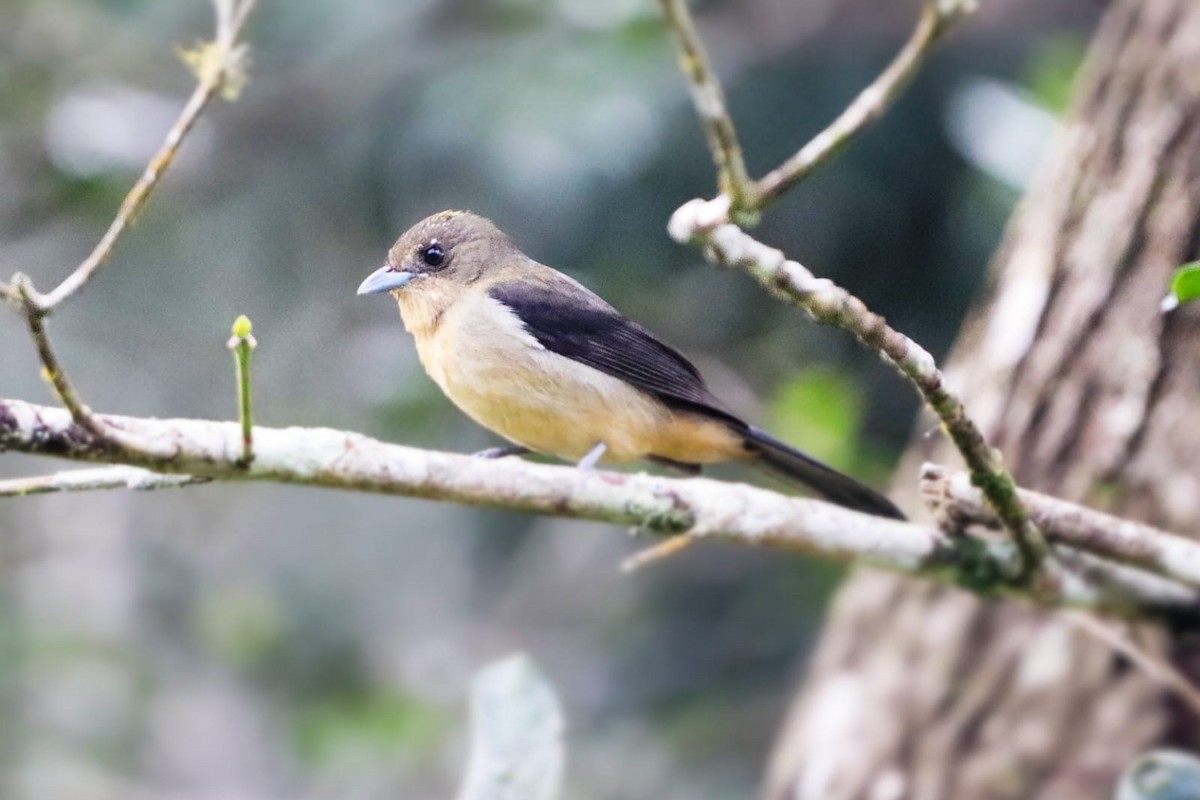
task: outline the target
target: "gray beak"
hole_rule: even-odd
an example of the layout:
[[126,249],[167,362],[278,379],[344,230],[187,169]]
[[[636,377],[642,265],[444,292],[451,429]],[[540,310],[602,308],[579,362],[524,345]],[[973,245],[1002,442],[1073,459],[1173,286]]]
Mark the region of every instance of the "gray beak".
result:
[[360,285],[357,290],[357,295],[363,295],[387,292],[404,287],[419,275],[417,273],[393,270],[389,265],[385,265],[370,274]]

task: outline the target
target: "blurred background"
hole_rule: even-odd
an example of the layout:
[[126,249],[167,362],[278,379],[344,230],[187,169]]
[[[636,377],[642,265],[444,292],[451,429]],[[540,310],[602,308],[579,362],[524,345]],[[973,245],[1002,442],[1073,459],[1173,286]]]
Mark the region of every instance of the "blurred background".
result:
[[[526,650],[559,688],[570,721],[567,796],[581,799],[750,797],[841,570],[824,563],[710,544],[628,578],[616,566],[644,543],[610,527],[373,496],[262,485],[218,485],[155,493],[116,492],[0,501],[0,798],[437,798],[453,793],[463,768],[467,681],[489,659]],[[77,386],[94,409],[131,414],[229,419],[236,415],[228,328],[240,312],[252,317],[258,342],[255,409],[262,425],[327,425],[421,446],[469,452],[499,443],[459,414],[424,375],[389,300],[355,298],[354,289],[409,224],[441,208],[467,208],[494,218],[531,256],[573,274],[694,358],[729,405],[807,450],[882,487],[915,422],[916,403],[906,385],[842,333],[817,327],[740,276],[715,270],[664,234],[670,212],[688,198],[713,194],[713,170],[653,0],[264,1],[251,26],[253,79],[238,104],[215,103],[109,268],[53,320],[52,335]],[[1101,1],[990,0],[938,53],[888,118],[764,217],[758,236],[853,291],[940,357],[950,344],[1024,182],[1054,130]],[[0,274],[27,271],[44,291],[67,274],[99,236],[193,85],[174,50],[211,34],[211,8],[202,0],[0,0]],[[698,4],[701,26],[727,88],[754,174],[764,173],[828,122],[892,57],[915,21],[916,0],[744,0]],[[0,313],[0,396],[51,402],[19,318]],[[0,477],[34,474],[70,466],[4,453]]]

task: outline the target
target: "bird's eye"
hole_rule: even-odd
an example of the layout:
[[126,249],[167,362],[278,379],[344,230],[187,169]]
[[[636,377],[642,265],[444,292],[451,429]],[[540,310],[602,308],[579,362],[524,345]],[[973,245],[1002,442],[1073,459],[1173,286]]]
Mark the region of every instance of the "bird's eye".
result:
[[427,266],[436,268],[442,265],[445,257],[445,253],[443,247],[435,240],[420,250],[420,255],[423,261]]

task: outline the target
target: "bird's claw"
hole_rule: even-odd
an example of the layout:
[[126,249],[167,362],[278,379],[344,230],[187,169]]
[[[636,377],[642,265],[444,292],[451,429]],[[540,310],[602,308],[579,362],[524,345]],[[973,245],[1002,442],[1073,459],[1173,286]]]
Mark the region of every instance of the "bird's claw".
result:
[[607,445],[603,442],[599,442],[578,462],[577,467],[582,470],[591,470],[597,465],[607,450]]

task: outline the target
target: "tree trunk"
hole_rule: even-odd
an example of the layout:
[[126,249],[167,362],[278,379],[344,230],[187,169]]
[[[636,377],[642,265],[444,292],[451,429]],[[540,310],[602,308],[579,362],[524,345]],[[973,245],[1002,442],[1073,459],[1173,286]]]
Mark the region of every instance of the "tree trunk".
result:
[[[1032,192],[1021,205],[993,267],[991,288],[972,316],[950,361],[950,383],[965,390],[967,407],[1005,455],[1020,484],[1189,535],[1200,535],[1200,312],[1195,304],[1163,316],[1158,309],[1174,266],[1197,257],[1200,244],[1200,4],[1194,0],[1115,0],[1097,33],[1070,121]],[[1196,726],[1173,696],[1059,615],[1010,602],[987,603],[950,588],[918,584],[877,572],[861,571],[844,587],[772,758],[763,797],[777,799],[965,800],[1111,798],[1121,769],[1138,753],[1163,743],[1196,747]],[[915,440],[900,474],[911,484],[921,460],[956,463],[948,443]],[[1142,644],[1184,663],[1180,637],[1161,631],[1139,631]]]

